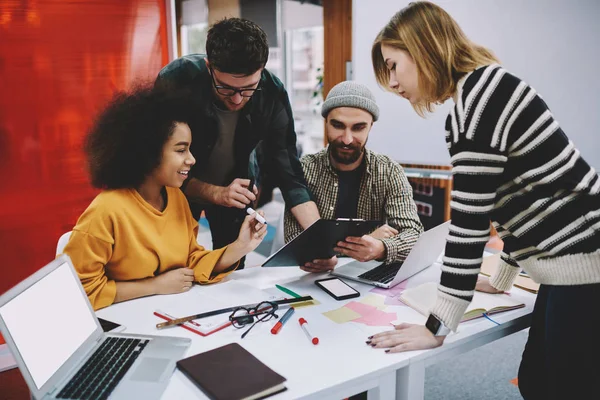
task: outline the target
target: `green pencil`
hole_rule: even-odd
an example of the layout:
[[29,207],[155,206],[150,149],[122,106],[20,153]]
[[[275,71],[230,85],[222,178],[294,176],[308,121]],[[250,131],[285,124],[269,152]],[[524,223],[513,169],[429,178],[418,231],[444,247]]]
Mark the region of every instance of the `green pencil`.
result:
[[299,298],[302,297],[298,294],[289,289],[286,288],[280,285],[276,284],[275,287],[287,294],[295,298]]

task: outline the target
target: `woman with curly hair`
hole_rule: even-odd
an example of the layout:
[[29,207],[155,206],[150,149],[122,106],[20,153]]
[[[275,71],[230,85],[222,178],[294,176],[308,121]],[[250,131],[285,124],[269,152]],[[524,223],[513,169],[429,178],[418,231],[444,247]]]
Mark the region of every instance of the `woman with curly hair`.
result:
[[252,216],[246,216],[236,240],[224,248],[208,251],[197,243],[198,223],[193,219],[186,196],[179,190],[195,160],[190,151],[191,133],[187,123],[192,111],[186,94],[140,86],[129,93],[118,93],[97,119],[86,139],[85,150],[87,154],[92,185],[103,190],[80,217],[64,250],[71,258],[94,310],[114,303],[149,295],[178,293],[189,290],[193,282],[208,283],[216,282],[235,269],[239,260],[259,245],[266,233],[266,225],[262,225]]

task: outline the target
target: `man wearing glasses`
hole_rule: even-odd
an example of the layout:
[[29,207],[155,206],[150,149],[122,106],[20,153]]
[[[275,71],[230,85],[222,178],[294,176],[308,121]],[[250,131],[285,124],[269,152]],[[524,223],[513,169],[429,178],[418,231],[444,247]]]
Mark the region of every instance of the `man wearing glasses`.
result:
[[266,173],[281,190],[287,207],[301,226],[306,228],[320,217],[317,208],[311,200],[296,149],[296,135],[288,96],[280,80],[265,68],[269,52],[266,35],[259,26],[248,20],[237,18],[227,18],[213,25],[208,32],[206,47],[208,55],[192,54],[175,60],[162,69],[155,84],[191,90],[198,112],[190,125],[193,137],[191,150],[197,161],[182,188],[188,199],[195,219],[204,210],[210,225],[214,248],[224,247],[236,239],[247,208],[256,200],[262,179]]

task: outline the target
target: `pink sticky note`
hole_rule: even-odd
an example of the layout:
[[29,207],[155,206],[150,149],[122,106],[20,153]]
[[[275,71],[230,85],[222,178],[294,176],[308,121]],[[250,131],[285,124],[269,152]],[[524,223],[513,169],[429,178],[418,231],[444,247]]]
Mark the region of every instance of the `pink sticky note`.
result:
[[364,317],[374,312],[375,311],[379,311],[376,307],[366,304],[360,302],[352,301],[348,303],[344,306],[351,309],[359,314]]
[[369,326],[390,326],[391,322],[397,320],[397,315],[394,313],[389,313],[378,310],[378,311],[367,316],[356,319],[351,322],[362,323]]
[[393,321],[397,319],[396,313],[390,313],[382,311],[372,306],[362,303],[353,301],[348,303],[345,307],[349,308],[361,315],[361,318],[356,319],[351,321],[354,322],[361,323],[370,326],[388,326]]

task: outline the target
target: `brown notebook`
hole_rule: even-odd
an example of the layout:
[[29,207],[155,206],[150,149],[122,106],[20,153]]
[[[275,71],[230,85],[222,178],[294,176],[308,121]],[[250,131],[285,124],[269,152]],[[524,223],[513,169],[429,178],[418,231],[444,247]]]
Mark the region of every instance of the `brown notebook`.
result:
[[216,400],[250,400],[261,399],[286,390],[284,383],[286,379],[272,370],[237,343],[233,343],[202,353],[177,361],[177,367],[209,397]]

